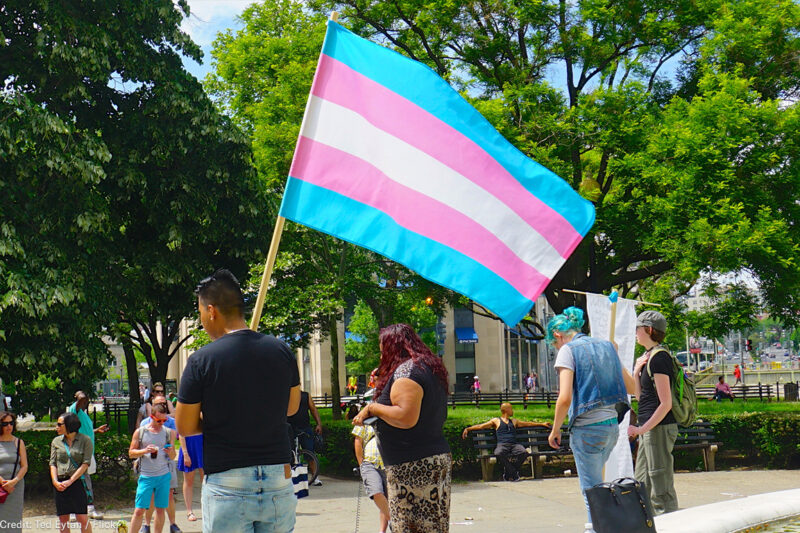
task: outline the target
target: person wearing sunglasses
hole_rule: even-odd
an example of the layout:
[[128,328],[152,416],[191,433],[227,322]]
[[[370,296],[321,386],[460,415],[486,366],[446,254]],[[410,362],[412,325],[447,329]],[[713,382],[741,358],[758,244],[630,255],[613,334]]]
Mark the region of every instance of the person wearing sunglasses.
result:
[[172,417],[174,417],[174,405],[166,400],[166,393],[165,386],[160,382],[156,382],[153,386],[151,399],[154,404],[156,397],[163,397],[162,400],[167,404],[168,410],[168,414]]
[[[87,394],[79,390],[74,394],[75,402],[67,408],[67,412],[76,414],[80,420],[81,426],[79,432],[90,438],[94,449],[95,443],[95,433],[105,433],[109,429],[107,423],[95,428],[92,419],[88,414],[89,399]],[[88,513],[90,518],[99,520],[103,518],[103,513],[96,510],[94,504],[94,494],[91,479],[91,475],[96,473],[97,464],[94,455],[93,455],[87,472],[84,477],[87,489],[88,503]]]
[[200,282],[196,290],[201,325],[213,341],[190,356],[180,380],[176,418],[178,429],[183,436],[203,433],[203,462],[205,477],[202,488],[203,529],[205,533],[218,532],[235,533],[254,530],[262,532],[289,532],[294,530],[297,502],[292,485],[290,463],[291,455],[287,440],[287,416],[297,412],[300,400],[300,378],[295,354],[282,340],[248,329],[243,313],[244,300],[237,278],[228,270],[220,270]]
[[167,407],[162,403],[153,404],[150,422],[145,426],[138,428],[132,438],[129,450],[129,458],[139,460],[140,470],[135,501],[135,508],[131,519],[129,532],[134,533],[140,531],[145,513],[154,498],[155,512],[154,529],[156,533],[161,533],[165,522],[165,512],[169,504],[169,497],[171,478],[168,462],[175,460],[175,451],[172,445],[174,438],[173,431],[163,426],[169,418]]
[[[178,486],[177,471],[175,461],[168,461],[171,476],[170,481],[169,501],[167,509],[167,517],[170,523],[170,533],[182,533],[176,522],[175,501],[175,494]],[[149,507],[146,512],[144,522],[139,533],[150,533],[150,526],[155,508],[154,495]],[[174,416],[167,415],[167,420],[163,423],[164,427],[173,431],[173,440],[172,445],[174,446],[175,440],[180,437],[177,432]],[[162,394],[157,394],[154,386],[154,392],[152,398],[153,405],[161,405],[168,406],[168,399]],[[140,427],[146,427],[153,420],[152,416],[145,419],[141,422]]]
[[[164,385],[160,382],[156,382],[152,387],[152,393],[150,389],[146,389],[147,393],[144,397],[145,398],[137,414],[136,427],[140,427],[143,420],[147,419],[151,416],[153,400],[157,396],[166,396]],[[174,417],[175,413],[175,406],[171,404],[167,406],[169,415]]]
[[13,433],[16,429],[16,416],[8,411],[0,411],[0,486],[7,494],[4,502],[0,506],[0,524],[6,524],[2,531],[10,533],[21,533],[24,490],[24,477],[28,469],[27,455],[25,445],[21,439],[14,437]]
[[54,498],[61,531],[68,530],[70,514],[74,514],[81,528],[82,533],[91,531],[87,510],[88,504],[88,496],[84,476],[88,469],[93,453],[93,443],[89,437],[79,432],[81,423],[76,413],[66,413],[58,417],[56,427],[57,435],[51,443],[50,452],[50,467],[51,481],[55,489]]

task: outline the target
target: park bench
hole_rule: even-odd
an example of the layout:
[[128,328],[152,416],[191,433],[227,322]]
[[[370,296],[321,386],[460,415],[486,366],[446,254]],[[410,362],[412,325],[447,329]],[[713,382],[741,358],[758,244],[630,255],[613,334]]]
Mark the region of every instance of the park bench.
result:
[[[759,384],[753,385],[742,385],[730,386],[735,399],[746,401],[749,399],[763,401],[772,401],[773,397],[777,398],[773,390],[773,385]],[[695,388],[698,400],[708,400],[714,398],[715,386],[699,386]]]
[[[527,449],[529,454],[527,461],[530,465],[533,477],[540,480],[543,476],[542,472],[544,463],[548,457],[573,455],[569,446],[569,434],[566,426],[562,426],[562,447],[556,450],[549,446],[548,438],[550,431],[545,428],[538,427],[517,429],[517,442]],[[715,456],[722,443],[718,442],[710,422],[699,420],[690,427],[680,427],[674,448],[676,450],[691,450],[700,449],[703,455],[705,471],[715,471]],[[493,480],[493,467],[496,462],[497,456],[493,454],[496,446],[496,435],[493,429],[470,431],[473,441],[473,446],[478,452],[478,458],[481,465],[482,481],[489,481]]]
[[[528,452],[528,457],[526,461],[530,464],[532,476],[536,479],[542,479],[542,468],[547,456],[572,455],[568,445],[569,435],[565,425],[562,429],[562,447],[558,449],[551,448],[548,441],[550,430],[543,427],[535,427],[517,428],[516,433],[517,443],[525,447]],[[473,442],[473,446],[477,451],[481,466],[482,480],[490,482],[493,478],[493,467],[498,457],[493,453],[497,443],[494,429],[470,431]]]
[[674,448],[676,450],[684,450],[701,449],[703,456],[705,471],[715,471],[715,456],[719,448],[722,443],[716,441],[716,437],[710,422],[699,420],[690,427],[679,427],[677,437]]

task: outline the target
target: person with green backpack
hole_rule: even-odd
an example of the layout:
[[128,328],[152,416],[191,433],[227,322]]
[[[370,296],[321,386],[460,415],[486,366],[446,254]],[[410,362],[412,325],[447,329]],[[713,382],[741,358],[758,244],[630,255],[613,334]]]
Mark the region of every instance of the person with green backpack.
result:
[[639,446],[635,466],[635,478],[647,486],[655,514],[660,514],[678,510],[678,502],[675,489],[672,451],[678,432],[678,423],[673,412],[673,385],[679,378],[683,384],[683,373],[678,374],[673,364],[674,358],[667,349],[659,344],[665,339],[667,325],[665,317],[657,311],[644,311],[637,317],[636,334],[637,343],[643,346],[646,350],[634,365],[635,394],[638,400],[638,426],[631,425],[628,429],[628,436],[638,436]]

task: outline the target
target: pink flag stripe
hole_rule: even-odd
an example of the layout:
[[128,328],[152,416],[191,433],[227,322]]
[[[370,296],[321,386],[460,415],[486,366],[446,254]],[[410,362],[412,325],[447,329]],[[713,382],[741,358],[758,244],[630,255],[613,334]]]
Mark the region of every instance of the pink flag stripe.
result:
[[[463,214],[429,197],[390,179],[374,166],[363,160],[340,150],[301,136],[296,149],[290,176],[327,189],[384,212],[397,222],[402,227],[441,243],[477,261],[506,281],[525,297],[534,300],[546,287],[550,280],[521,259],[490,231]],[[406,206],[415,206],[415,211],[408,210]]]
[[473,141],[420,107],[324,53],[321,57],[312,91],[314,95],[352,110],[379,128],[435,158],[488,192],[506,204],[552,245],[562,257],[566,259],[583,238],[566,219],[523,187],[507,170]]

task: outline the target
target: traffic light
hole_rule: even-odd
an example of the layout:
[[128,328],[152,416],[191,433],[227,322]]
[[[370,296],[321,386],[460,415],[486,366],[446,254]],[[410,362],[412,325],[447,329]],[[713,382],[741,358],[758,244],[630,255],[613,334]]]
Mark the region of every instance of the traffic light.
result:
[[746,346],[745,344],[746,351],[752,351],[752,341],[749,339],[746,340]]

